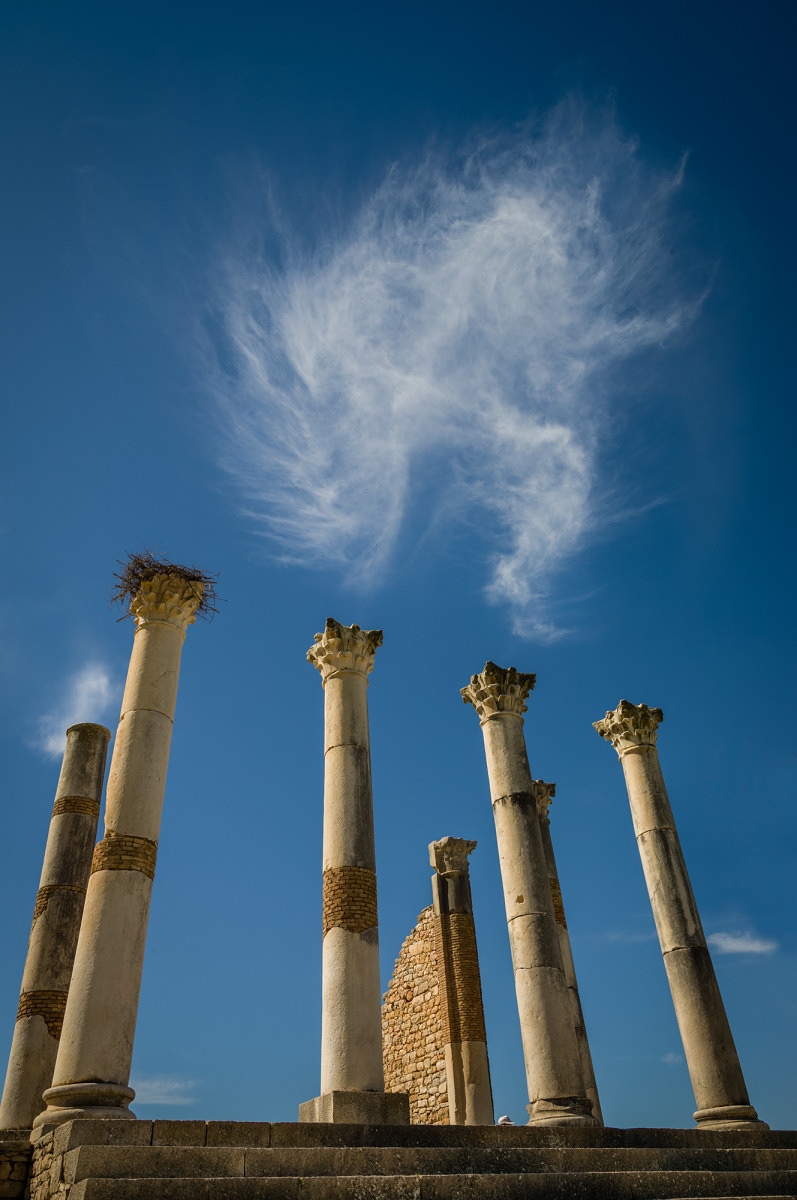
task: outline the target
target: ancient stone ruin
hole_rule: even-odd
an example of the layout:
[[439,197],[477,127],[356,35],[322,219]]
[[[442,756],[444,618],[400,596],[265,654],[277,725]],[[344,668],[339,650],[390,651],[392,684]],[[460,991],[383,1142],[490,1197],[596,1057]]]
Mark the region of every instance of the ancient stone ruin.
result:
[[107,786],[103,837],[95,844],[109,731],[93,724],[69,728],[33,919],[0,1114],[0,1196],[48,1200],[142,1200],[148,1198],[407,1197],[673,1197],[788,1196],[797,1192],[797,1133],[772,1133],[751,1106],[693,896],[656,749],[661,711],[623,701],[594,727],[619,753],[652,909],[697,1105],[695,1130],[624,1130],[604,1128],[550,830],[549,808],[556,787],[530,774],[522,716],[536,677],[488,662],[461,691],[481,723],[493,809],[528,1089],[528,1125],[495,1125],[469,866],[476,843],[449,835],[431,843],[432,901],[402,945],[387,992],[380,996],[377,891],[367,694],[382,633],[328,620],[306,656],[320,674],[324,693],[325,762],[323,864],[322,1021],[319,1095],[301,1104],[298,1123],[138,1121],[129,1106],[135,1097],[128,1083],[182,646],[213,584],[199,573],[150,560],[126,578],[124,593],[136,627]]

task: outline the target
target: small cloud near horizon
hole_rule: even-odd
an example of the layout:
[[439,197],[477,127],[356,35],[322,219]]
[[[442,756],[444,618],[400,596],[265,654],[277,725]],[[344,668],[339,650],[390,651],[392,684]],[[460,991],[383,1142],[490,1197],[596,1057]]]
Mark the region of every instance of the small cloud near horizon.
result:
[[130,1085],[136,1093],[135,1103],[157,1106],[187,1106],[195,1103],[195,1097],[191,1094],[196,1087],[196,1081],[174,1077],[162,1076],[141,1077],[132,1077]]
[[38,722],[38,734],[34,744],[50,757],[60,757],[64,752],[66,730],[73,724],[84,722],[100,723],[117,694],[108,668],[102,662],[94,661],[87,664],[72,675],[66,683],[60,703],[50,712],[41,717]]
[[682,1053],[673,1052],[669,1052],[661,1057],[661,1063],[668,1065],[675,1065],[683,1063],[684,1059]]
[[707,936],[707,945],[720,954],[741,954],[768,955],[774,953],[779,947],[777,940],[762,938],[749,933],[737,932],[718,932]]

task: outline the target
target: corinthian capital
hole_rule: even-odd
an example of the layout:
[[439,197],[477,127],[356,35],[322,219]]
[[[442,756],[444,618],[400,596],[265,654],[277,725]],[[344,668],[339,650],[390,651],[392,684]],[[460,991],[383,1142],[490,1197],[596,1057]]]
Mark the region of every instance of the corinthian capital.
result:
[[319,670],[323,683],[339,672],[356,672],[368,676],[373,669],[376,649],[381,645],[383,636],[381,630],[361,630],[358,625],[346,626],[331,618],[327,618],[324,632],[315,634],[314,645],[307,651],[307,660]]
[[186,579],[179,574],[168,572],[157,574],[141,582],[130,603],[130,611],[134,617],[137,628],[154,621],[163,622],[173,625],[185,632],[188,626],[194,623],[202,598],[205,586],[202,581]]
[[478,842],[448,836],[440,840],[430,843],[429,848],[431,866],[440,874],[452,872],[467,874],[469,869],[468,857],[475,848]]
[[664,716],[660,708],[649,708],[646,704],[635,705],[623,698],[614,711],[607,711],[604,719],[594,723],[594,727],[600,736],[611,743],[621,758],[626,752],[644,747],[655,747],[657,738],[657,729]]
[[536,675],[519,673],[515,668],[501,668],[489,660],[481,673],[471,677],[470,684],[461,690],[464,703],[473,705],[482,722],[497,714],[512,713],[520,716],[528,710],[525,701],[535,684]]
[[549,822],[549,817],[548,812],[551,801],[555,797],[556,787],[555,783],[538,780],[533,780],[532,785],[537,808],[538,816],[541,821]]

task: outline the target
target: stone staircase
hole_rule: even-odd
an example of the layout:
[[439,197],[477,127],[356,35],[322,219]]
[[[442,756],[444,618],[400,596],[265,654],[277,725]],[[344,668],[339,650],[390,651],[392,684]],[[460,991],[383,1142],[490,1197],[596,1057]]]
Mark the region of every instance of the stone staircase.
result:
[[325,1125],[320,1124],[174,1121],[74,1121],[43,1135],[35,1145],[30,1200],[336,1200],[612,1200],[683,1200],[687,1198],[790,1197],[797,1195],[797,1133],[753,1129],[723,1133],[697,1130]]

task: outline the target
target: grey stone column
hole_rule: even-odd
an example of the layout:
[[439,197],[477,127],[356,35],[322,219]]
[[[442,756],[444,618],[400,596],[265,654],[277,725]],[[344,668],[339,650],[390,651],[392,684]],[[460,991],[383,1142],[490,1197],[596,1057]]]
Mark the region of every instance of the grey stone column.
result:
[[477,842],[448,836],[429,845],[430,861],[435,871],[432,882],[435,923],[435,942],[444,1048],[450,1125],[493,1125],[494,1118],[481,985],[469,875],[468,857]]
[[323,634],[318,634],[306,658],[321,674],[325,698],[325,767],[324,804],[321,1095],[300,1105],[300,1121],[409,1124],[409,1103],[407,1094],[385,1094],[382,1050],[376,871],[367,697],[368,677],[374,666],[375,651],[382,644],[382,631],[363,631],[356,625],[347,628],[329,617]]
[[0,1129],[31,1128],[34,1119],[43,1107],[42,1094],[51,1085],[88,882],[97,827],[110,731],[100,725],[84,723],[70,727],[66,732],[66,745],[46,845],[40,884],[36,898],[16,1022],[0,1111]]
[[474,676],[461,694],[478,712],[484,738],[511,948],[529,1095],[529,1125],[596,1125],[585,1090],[549,883],[534,791],[525,744],[522,713],[526,711],[526,699],[536,680],[533,674],[520,674],[513,668],[503,669],[488,661],[482,673]]
[[534,779],[533,783],[540,827],[565,975],[567,983],[586,1094],[592,1105],[592,1112],[599,1124],[603,1126],[603,1119],[580,999],[572,951],[564,910],[561,889],[550,830],[549,804],[555,795],[555,784]]
[[657,729],[663,717],[662,710],[621,700],[619,706],[593,725],[602,738],[610,742],[618,753],[625,777],[637,842],[697,1107],[694,1117],[701,1128],[733,1129],[762,1124],[750,1102],[697,909],[660,766],[656,747]]
[[52,1087],[44,1095],[48,1108],[36,1118],[35,1126],[56,1124],[76,1117],[133,1118],[127,1106],[134,1097],[129,1081],[150,902],[182,652],[187,628],[195,620],[204,585],[173,573],[161,573],[143,582],[129,606],[137,624],[107,788],[104,837],[95,849]]

